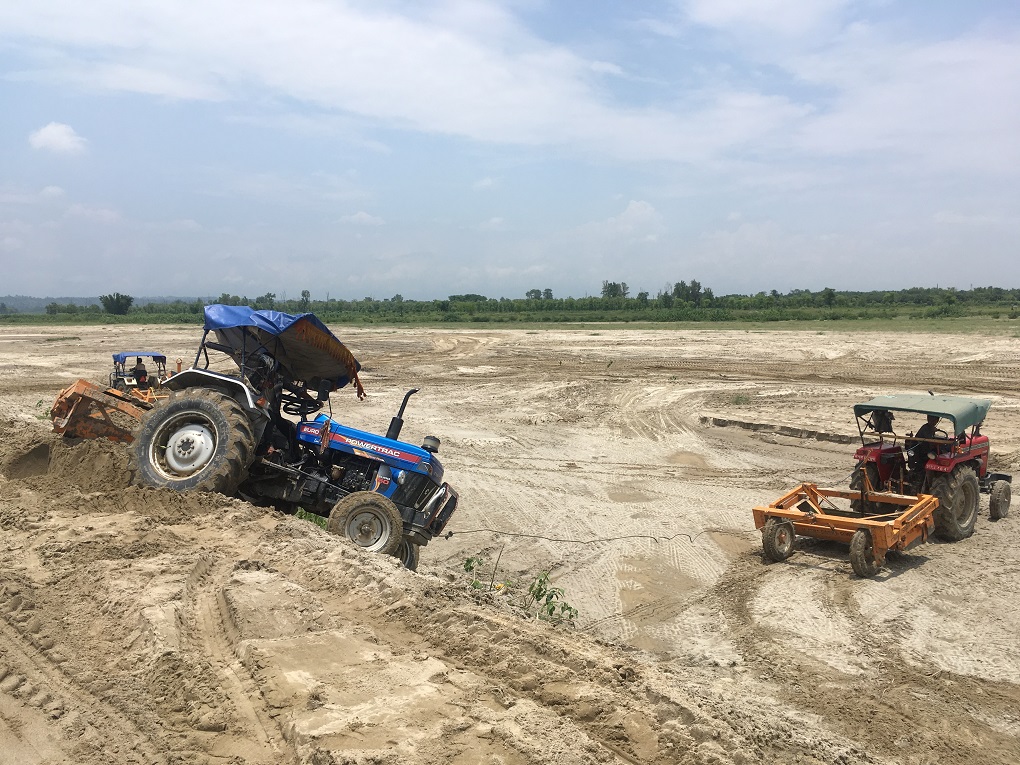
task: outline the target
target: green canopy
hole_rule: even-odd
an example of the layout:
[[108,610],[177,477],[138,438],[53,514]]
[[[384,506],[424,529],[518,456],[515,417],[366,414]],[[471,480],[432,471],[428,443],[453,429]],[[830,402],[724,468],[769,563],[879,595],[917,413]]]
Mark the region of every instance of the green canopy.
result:
[[912,394],[899,394],[876,397],[867,402],[854,405],[855,416],[862,418],[876,411],[907,412],[923,415],[935,415],[942,419],[952,421],[954,428],[953,436],[959,436],[973,426],[982,423],[991,405],[991,400],[956,396]]

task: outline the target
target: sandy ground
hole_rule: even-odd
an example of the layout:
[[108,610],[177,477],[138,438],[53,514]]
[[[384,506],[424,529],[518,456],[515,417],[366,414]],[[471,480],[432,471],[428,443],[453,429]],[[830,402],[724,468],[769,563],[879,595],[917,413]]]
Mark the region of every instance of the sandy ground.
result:
[[[406,388],[421,387],[407,409],[404,440],[440,436],[447,475],[463,496],[451,537],[424,547],[419,573],[404,571],[393,558],[365,554],[308,522],[217,495],[183,495],[128,486],[124,448],[97,442],[64,443],[50,434],[46,412],[59,389],[79,376],[104,381],[113,351],[149,348],[191,360],[200,334],[195,328],[0,328],[0,764],[208,763],[500,763],[865,763],[1014,764],[1020,760],[1020,512],[992,523],[984,496],[975,536],[957,544],[932,543],[893,558],[875,580],[854,577],[843,546],[800,539],[794,557],[779,565],[765,562],[750,511],[803,480],[845,486],[853,465],[851,404],[876,394],[926,390],[988,396],[994,403],[984,430],[993,440],[993,468],[1014,473],[1020,462],[1020,356],[1015,338],[822,332],[551,330],[464,331],[335,328],[365,365],[366,403],[345,391],[334,398],[334,416],[350,425],[383,433]],[[521,588],[546,570],[579,612],[575,628],[527,619],[511,605]],[[463,562],[481,556],[483,590],[471,589]],[[517,585],[486,593],[489,580]]]

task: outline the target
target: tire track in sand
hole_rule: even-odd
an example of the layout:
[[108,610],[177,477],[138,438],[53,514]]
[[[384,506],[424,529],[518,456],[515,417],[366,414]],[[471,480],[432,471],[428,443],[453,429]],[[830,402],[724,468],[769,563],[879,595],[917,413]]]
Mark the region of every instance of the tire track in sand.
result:
[[298,756],[270,714],[261,691],[237,657],[224,615],[226,608],[223,598],[223,587],[235,568],[231,560],[212,564],[208,558],[201,558],[195,565],[187,582],[184,624],[184,634],[192,651],[208,663],[210,669],[221,681],[220,686],[233,708],[237,730],[232,732],[230,723],[214,715],[196,719],[196,728],[211,730],[226,730],[224,734],[230,739],[229,750],[242,755],[248,763],[277,763],[296,762]]
[[[47,648],[36,646],[17,617],[24,602],[20,594],[0,591],[0,597],[7,596],[0,606],[0,645],[0,692],[23,705],[9,727],[25,746],[40,755],[38,762],[57,762],[102,761],[115,765],[137,765],[152,763],[167,763],[164,746],[152,740],[134,721],[97,695],[85,689],[50,657],[55,646]],[[25,736],[18,736],[18,723],[33,718],[46,720],[45,746],[32,739],[31,730]],[[65,755],[66,759],[51,760],[54,747]],[[59,731],[60,742],[52,743],[52,731]],[[32,622],[30,618],[27,623],[30,635]]]
[[[977,751],[983,765],[1014,765],[1020,756],[1020,743],[1008,727],[995,722],[1013,719],[1020,700],[1020,688],[1010,683],[998,683],[907,664],[901,656],[899,643],[861,612],[855,586],[862,584],[841,572],[824,572],[813,566],[797,575],[835,578],[823,583],[821,607],[838,614],[850,622],[853,642],[869,653],[873,669],[862,674],[849,675],[836,671],[808,653],[800,652],[779,629],[759,622],[751,605],[761,593],[776,597],[773,567],[764,564],[760,552],[754,551],[742,554],[704,597],[726,617],[726,637],[733,641],[744,660],[772,684],[777,694],[791,704],[821,715],[830,727],[857,740],[869,742],[869,751],[909,765],[938,762],[942,765],[972,765]],[[797,613],[789,608],[788,618],[797,620]]]

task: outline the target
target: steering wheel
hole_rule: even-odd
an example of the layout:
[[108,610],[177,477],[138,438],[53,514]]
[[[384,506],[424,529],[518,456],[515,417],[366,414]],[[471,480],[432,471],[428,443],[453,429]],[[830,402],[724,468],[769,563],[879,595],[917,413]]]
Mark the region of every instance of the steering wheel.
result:
[[940,438],[949,439],[948,433],[942,429],[936,428],[934,431],[934,436]]

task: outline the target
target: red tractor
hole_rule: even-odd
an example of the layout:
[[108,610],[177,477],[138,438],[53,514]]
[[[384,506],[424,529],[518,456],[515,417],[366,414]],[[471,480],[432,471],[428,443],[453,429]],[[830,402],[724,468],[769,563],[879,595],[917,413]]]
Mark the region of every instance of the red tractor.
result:
[[[940,502],[935,514],[935,534],[946,540],[957,541],[970,536],[974,532],[981,490],[990,493],[989,515],[996,520],[1007,516],[1011,495],[1011,475],[988,472],[990,439],[979,430],[991,404],[990,400],[955,396],[901,394],[878,397],[854,407],[862,443],[855,453],[857,465],[850,483],[850,491],[860,491],[860,497],[851,501],[853,510],[865,515],[874,515],[889,511],[880,498],[870,498],[872,492],[912,495],[933,494]],[[901,436],[893,425],[898,415],[901,420],[915,419],[920,427]]]

